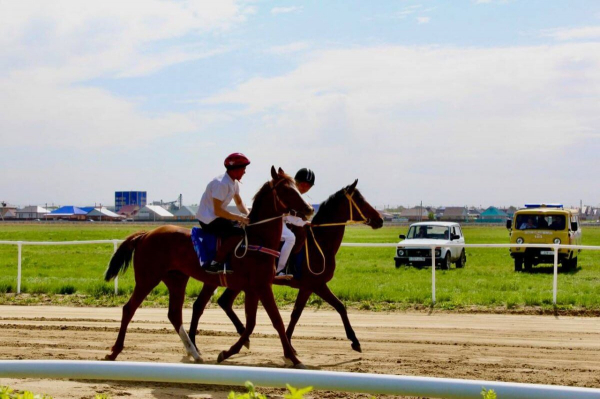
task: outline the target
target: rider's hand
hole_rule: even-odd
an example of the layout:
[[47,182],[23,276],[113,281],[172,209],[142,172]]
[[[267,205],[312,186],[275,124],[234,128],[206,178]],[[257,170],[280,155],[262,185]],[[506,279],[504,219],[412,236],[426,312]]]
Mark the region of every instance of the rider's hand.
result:
[[250,222],[249,218],[244,216],[240,216],[238,220],[238,222],[242,225],[248,225]]

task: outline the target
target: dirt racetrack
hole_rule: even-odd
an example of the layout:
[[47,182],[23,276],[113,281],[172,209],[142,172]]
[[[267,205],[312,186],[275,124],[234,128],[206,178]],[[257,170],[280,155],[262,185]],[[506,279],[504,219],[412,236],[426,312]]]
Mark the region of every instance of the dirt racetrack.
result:
[[[600,318],[433,313],[404,313],[350,312],[350,317],[363,349],[363,354],[352,351],[337,313],[329,310],[306,310],[297,327],[293,343],[302,360],[310,369],[520,382],[600,388]],[[98,360],[105,356],[116,339],[121,313],[121,308],[77,308],[42,306],[0,306],[0,360],[39,359]],[[8,379],[0,377],[0,385],[47,394],[56,398],[93,398],[95,393],[106,393],[112,398],[226,398],[232,387],[160,383],[24,379]],[[130,327],[120,361],[165,362],[177,363],[187,361],[182,344],[167,319],[167,309],[139,309]],[[282,350],[278,339],[265,313],[260,309],[250,352],[246,349],[223,364],[270,367],[283,367]],[[208,309],[200,323],[199,347],[206,362],[214,365],[219,352],[233,344],[238,336],[221,309]],[[312,398],[366,398],[370,395],[320,391],[312,394]],[[260,388],[260,392],[273,396],[281,395],[284,390]],[[184,320],[189,324],[191,309],[184,309]],[[285,322],[289,319],[289,311],[281,311]]]

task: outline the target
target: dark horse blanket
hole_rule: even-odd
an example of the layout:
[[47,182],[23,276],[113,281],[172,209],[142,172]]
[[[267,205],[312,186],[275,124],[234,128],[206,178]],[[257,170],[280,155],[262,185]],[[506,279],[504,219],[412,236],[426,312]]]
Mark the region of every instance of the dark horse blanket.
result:
[[212,261],[216,255],[217,250],[218,246],[218,239],[215,235],[208,233],[197,227],[193,227],[191,231],[191,238],[194,248],[199,260],[201,266]]

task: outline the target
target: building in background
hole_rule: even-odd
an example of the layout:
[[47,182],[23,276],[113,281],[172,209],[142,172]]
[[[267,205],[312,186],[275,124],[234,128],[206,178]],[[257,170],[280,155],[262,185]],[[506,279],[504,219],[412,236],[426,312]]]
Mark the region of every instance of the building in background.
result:
[[116,191],[115,194],[115,211],[118,212],[124,206],[131,205],[135,205],[142,209],[147,203],[147,191]]
[[174,219],[174,215],[162,207],[157,205],[146,205],[140,209],[136,216],[135,215],[135,220],[156,221]]
[[46,209],[39,206],[28,206],[21,209],[16,210],[16,217],[19,219],[29,219],[27,220],[35,219],[39,219],[44,218],[44,216],[50,212]]

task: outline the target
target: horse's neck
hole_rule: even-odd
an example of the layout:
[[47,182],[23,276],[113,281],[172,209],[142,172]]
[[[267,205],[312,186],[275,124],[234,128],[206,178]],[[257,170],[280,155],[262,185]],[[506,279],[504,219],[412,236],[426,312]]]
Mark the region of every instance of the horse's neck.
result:
[[[336,255],[341,245],[345,231],[345,225],[340,226],[334,226],[313,228],[314,238],[323,252],[323,255],[327,258],[331,259]],[[309,242],[313,241],[311,236]],[[312,242],[313,247],[317,245]],[[328,223],[327,221],[322,224]]]
[[[256,216],[253,219],[252,223],[260,223],[250,227],[248,231],[248,238],[250,243],[254,244],[267,246],[272,249],[278,249],[278,245],[280,241],[282,232],[282,227],[281,214],[274,211],[262,210],[257,212]],[[267,221],[269,219],[273,219],[274,220]],[[266,221],[262,224],[261,221]]]

